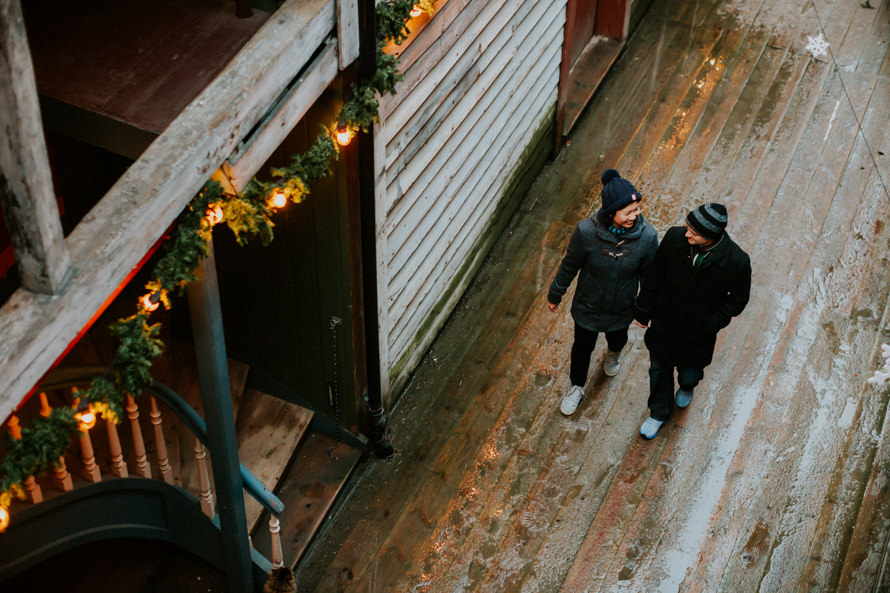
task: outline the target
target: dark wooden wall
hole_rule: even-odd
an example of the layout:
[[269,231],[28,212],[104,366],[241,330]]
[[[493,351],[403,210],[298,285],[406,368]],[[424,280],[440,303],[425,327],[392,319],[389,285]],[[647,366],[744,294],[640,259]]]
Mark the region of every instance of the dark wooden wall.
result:
[[[359,400],[355,395],[353,365],[351,293],[346,167],[342,156],[332,164],[333,175],[314,184],[308,197],[301,204],[290,204],[275,215],[275,240],[268,247],[255,242],[240,248],[226,231],[215,233],[221,296],[229,354],[249,364],[254,372],[261,372],[278,381],[295,396],[333,419],[337,411],[329,404],[328,385],[334,378],[334,345],[330,327],[330,319],[336,316],[343,321],[337,332],[337,347],[342,425],[356,426]],[[270,168],[288,165],[293,154],[303,153],[315,139],[322,125],[331,126],[335,113],[337,91],[330,90],[316,104],[269,160],[258,176],[271,181]]]

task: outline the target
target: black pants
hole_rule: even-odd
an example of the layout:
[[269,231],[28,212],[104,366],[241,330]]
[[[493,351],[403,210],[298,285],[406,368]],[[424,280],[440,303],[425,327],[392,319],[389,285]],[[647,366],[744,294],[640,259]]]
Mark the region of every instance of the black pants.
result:
[[650,353],[650,367],[649,371],[650,383],[650,394],[648,402],[651,417],[662,422],[667,420],[674,405],[674,370],[676,367],[677,377],[680,388],[686,391],[691,391],[702,380],[704,373],[703,368],[674,366],[658,359]]
[[[576,322],[574,340],[571,353],[570,379],[572,384],[583,387],[586,382],[591,357],[599,332],[593,332],[580,327]],[[614,352],[620,352],[626,344],[628,340],[627,328],[605,333],[608,349]]]

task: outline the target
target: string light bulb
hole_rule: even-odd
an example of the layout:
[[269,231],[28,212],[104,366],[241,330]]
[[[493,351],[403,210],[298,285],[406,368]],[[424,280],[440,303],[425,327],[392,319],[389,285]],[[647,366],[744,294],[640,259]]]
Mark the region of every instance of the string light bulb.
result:
[[334,138],[339,145],[345,147],[350,143],[354,135],[353,131],[350,128],[345,122],[339,122],[334,133]]
[[4,507],[0,506],[0,533],[5,532],[9,524],[10,520],[10,516],[8,510]]
[[223,221],[223,212],[221,207],[218,203],[207,209],[206,215],[211,227]]
[[411,18],[416,18],[420,16],[423,12],[423,9],[417,4],[416,4],[412,6],[412,8],[409,14]]
[[140,302],[145,311],[150,312],[157,310],[160,304],[161,299],[161,295],[159,291],[155,291],[144,295],[145,296],[141,297]]
[[280,189],[276,189],[270,197],[269,196],[268,203],[269,207],[277,209],[284,207],[287,203],[287,197]]
[[85,410],[79,411],[75,414],[75,418],[80,422],[80,430],[83,432],[87,432],[95,426],[97,419],[97,415],[93,410],[91,405],[88,404]]

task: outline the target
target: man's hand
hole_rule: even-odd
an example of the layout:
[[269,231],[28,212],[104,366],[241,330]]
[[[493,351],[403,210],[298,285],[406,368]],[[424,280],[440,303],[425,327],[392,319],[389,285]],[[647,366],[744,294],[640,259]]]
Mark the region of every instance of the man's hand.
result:
[[638,326],[642,328],[647,329],[651,326],[651,322],[647,324],[643,324],[636,320],[634,320],[633,323]]
[[559,305],[558,304],[554,304],[548,301],[547,305],[550,311],[555,313],[558,309]]

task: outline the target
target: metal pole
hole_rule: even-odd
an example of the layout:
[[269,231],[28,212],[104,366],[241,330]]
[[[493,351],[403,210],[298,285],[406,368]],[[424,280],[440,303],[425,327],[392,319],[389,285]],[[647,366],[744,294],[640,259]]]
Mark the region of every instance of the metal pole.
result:
[[[395,452],[385,435],[388,422],[382,399],[378,319],[375,184],[374,161],[374,132],[373,127],[359,139],[359,180],[362,257],[362,278],[365,309],[364,321],[365,325],[366,356],[368,371],[368,392],[366,398],[369,416],[369,440],[378,458],[391,459]],[[376,71],[376,4],[374,0],[362,0],[359,5],[360,37],[359,80],[368,80]]]
[[252,566],[243,495],[227,360],[213,245],[212,240],[208,245],[209,253],[196,270],[198,280],[188,286],[188,300],[198,365],[198,370],[211,459],[223,545],[223,550],[230,593],[254,593]]

